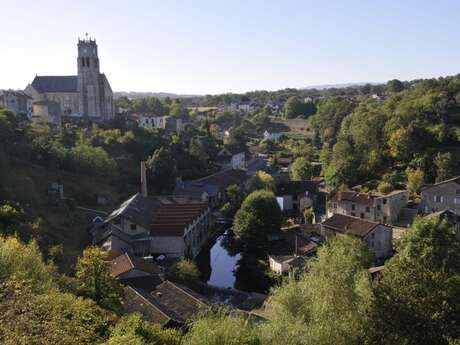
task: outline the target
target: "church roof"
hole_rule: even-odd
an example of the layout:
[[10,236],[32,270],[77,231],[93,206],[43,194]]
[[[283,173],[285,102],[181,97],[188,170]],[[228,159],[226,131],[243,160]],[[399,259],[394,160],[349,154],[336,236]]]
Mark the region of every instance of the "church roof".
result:
[[51,92],[67,92],[71,93],[74,92],[78,92],[78,81],[77,76],[36,76],[32,82],[32,86],[36,91],[40,93]]

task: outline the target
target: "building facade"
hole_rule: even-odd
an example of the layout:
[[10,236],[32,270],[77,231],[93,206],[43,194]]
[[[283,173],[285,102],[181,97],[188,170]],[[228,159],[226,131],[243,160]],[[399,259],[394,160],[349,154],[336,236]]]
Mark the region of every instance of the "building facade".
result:
[[[87,116],[97,121],[106,121],[114,118],[113,92],[105,75],[100,72],[98,53],[98,47],[95,40],[88,39],[78,40],[77,75],[65,76],[36,76],[32,82],[25,88],[25,93],[32,97],[34,102],[38,104],[43,108],[37,109],[38,115],[49,113],[51,118],[55,118],[61,116]],[[46,110],[42,109],[46,106]]]
[[368,249],[373,255],[376,260],[381,260],[390,257],[393,252],[392,240],[393,236],[393,231],[392,227],[379,223],[355,217],[339,214],[334,214],[333,216],[325,220],[321,225],[321,234],[326,240],[336,236],[350,235],[361,239]]
[[21,113],[26,114],[30,118],[32,115],[32,98],[26,94],[22,91],[10,90],[0,90],[0,106],[8,109],[16,114]]
[[335,214],[339,214],[351,216],[378,222],[392,224],[396,222],[402,209],[407,205],[409,196],[407,190],[398,190],[386,194],[374,193],[360,193],[353,191],[348,191],[338,192],[330,201],[328,209],[328,215],[329,217]]
[[460,215],[460,177],[457,177],[447,180],[422,188],[421,195],[422,200],[420,206],[422,212],[426,214],[446,210],[450,210],[454,212],[458,215]]

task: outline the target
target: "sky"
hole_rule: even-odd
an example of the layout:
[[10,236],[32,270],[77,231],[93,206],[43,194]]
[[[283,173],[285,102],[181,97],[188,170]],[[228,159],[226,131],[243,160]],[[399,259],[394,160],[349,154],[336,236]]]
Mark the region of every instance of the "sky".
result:
[[49,0],[0,0],[0,43],[0,88],[24,89],[36,75],[76,75],[77,40],[87,32],[97,39],[101,71],[106,74],[114,91],[135,91],[168,92],[183,94],[211,94],[260,90],[276,90],[290,87],[299,88],[315,85],[357,82],[383,82],[396,78],[403,80],[444,76],[460,73],[460,1],[406,1],[344,0],[340,1],[248,0],[180,1],[134,0],[130,1],[82,0],[77,1]]

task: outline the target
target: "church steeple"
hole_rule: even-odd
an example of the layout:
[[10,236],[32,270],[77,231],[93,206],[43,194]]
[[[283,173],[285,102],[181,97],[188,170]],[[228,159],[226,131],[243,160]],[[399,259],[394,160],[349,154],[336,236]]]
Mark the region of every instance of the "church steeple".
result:
[[86,39],[78,39],[78,70],[80,74],[80,70],[91,71],[99,73],[99,69],[98,48],[95,39],[88,38],[88,34],[86,34]]

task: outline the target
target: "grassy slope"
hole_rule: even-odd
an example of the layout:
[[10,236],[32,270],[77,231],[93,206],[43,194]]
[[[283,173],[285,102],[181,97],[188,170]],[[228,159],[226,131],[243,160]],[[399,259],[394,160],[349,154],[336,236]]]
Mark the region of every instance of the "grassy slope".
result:
[[[10,164],[10,169],[8,185],[10,199],[20,202],[31,217],[39,217],[43,219],[45,227],[45,236],[51,239],[52,243],[57,244],[62,243],[64,247],[64,257],[60,267],[67,272],[71,271],[76,259],[83,249],[90,244],[90,237],[88,231],[91,221],[95,215],[90,213],[77,210],[71,211],[64,202],[57,205],[49,204],[47,191],[52,182],[63,183],[65,197],[74,198],[78,206],[82,206],[103,211],[109,211],[120,202],[120,196],[116,188],[110,185],[108,179],[85,176],[61,171],[50,171],[41,166],[18,159],[14,159]],[[98,194],[109,196],[111,200],[110,204],[103,206],[98,206],[95,201]]]

